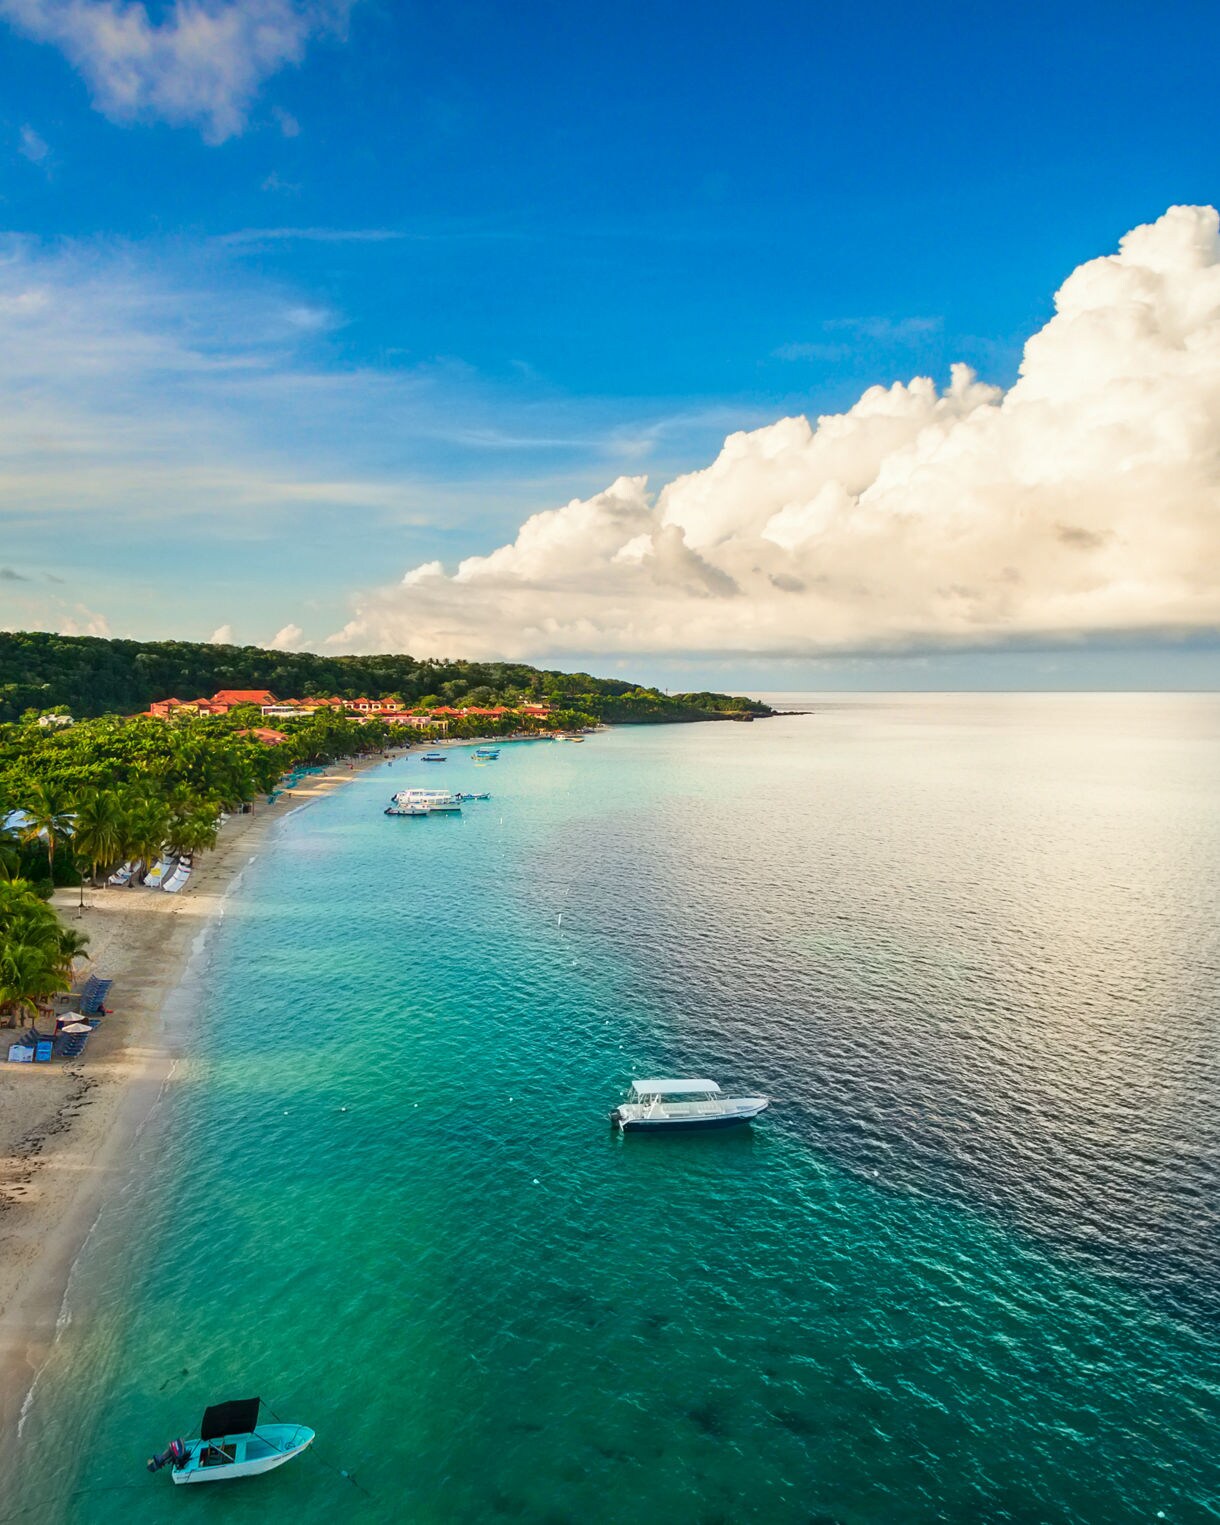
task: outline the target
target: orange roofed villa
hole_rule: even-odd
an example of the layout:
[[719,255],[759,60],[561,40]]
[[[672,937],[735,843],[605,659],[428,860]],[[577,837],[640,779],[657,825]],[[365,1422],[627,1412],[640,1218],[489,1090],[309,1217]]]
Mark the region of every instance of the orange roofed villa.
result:
[[[307,718],[322,709],[333,709],[353,719],[373,719],[417,729],[446,728],[455,719],[480,718],[506,719],[515,716],[532,719],[546,719],[551,712],[549,704],[527,703],[517,706],[466,707],[440,706],[419,712],[403,710],[399,701],[391,697],[346,699],[334,697],[320,697],[280,699],[267,689],[222,689],[211,697],[183,700],[173,697],[152,702],[143,716],[166,719],[178,716],[225,715],[239,706],[255,706],[266,719]],[[282,733],[252,729],[250,733],[261,739],[285,739]]]

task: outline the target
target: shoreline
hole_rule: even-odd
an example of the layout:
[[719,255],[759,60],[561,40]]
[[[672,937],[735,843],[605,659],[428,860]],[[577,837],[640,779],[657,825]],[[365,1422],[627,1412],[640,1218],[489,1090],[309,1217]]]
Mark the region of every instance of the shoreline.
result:
[[90,934],[89,958],[81,973],[97,972],[116,981],[107,999],[112,1010],[90,1040],[85,1059],[41,1065],[0,1065],[0,1476],[17,1464],[21,1430],[41,1373],[65,1327],[64,1313],[72,1270],[110,1196],[126,1179],[140,1135],[170,1085],[190,1032],[190,1014],[167,1011],[205,937],[222,915],[225,901],[272,829],[295,812],[386,760],[380,755],[331,766],[281,794],[274,805],[261,800],[249,815],[234,815],[222,828],[215,849],[200,858],[188,889],[175,897],[137,889],[86,890],[84,913],[78,914],[78,890],[58,888],[52,901],[67,926]]

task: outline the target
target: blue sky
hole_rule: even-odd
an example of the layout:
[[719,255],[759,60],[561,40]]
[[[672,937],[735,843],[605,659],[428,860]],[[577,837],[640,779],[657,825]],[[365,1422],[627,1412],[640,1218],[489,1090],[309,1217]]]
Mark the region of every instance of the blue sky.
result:
[[[363,596],[434,560],[447,569],[513,541],[525,516],[597,494],[617,477],[647,474],[652,494],[678,474],[707,467],[730,432],[851,408],[865,388],[928,374],[943,388],[953,361],[1009,388],[1026,338],[1047,323],[1060,282],[1171,205],[1215,202],[1220,115],[1213,79],[1220,15],[1211,5],[854,6],[396,5],[383,0],[255,0],[281,39],[253,66],[242,35],[208,34],[207,72],[171,47],[137,66],[95,28],[103,0],[0,0],[0,220],[4,233],[0,405],[8,411],[0,538],[0,623],[202,638],[225,626],[240,640],[318,646],[349,624]],[[607,640],[537,652],[561,665],[598,660],[667,679],[731,674],[805,688],[802,650]],[[1198,680],[1199,622],[1182,656],[1172,618],[1147,637],[1145,670]],[[184,23],[182,10],[112,3],[138,42]],[[467,638],[478,613],[419,626],[421,639]],[[395,625],[363,624],[355,642],[416,630],[408,607]],[[974,646],[1004,644],[1004,630],[987,629]]]

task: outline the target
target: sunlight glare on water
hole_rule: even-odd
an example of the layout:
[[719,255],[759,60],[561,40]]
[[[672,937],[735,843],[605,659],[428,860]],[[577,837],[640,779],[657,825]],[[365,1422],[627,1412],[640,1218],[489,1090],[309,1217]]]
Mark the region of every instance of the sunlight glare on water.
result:
[[[477,773],[464,749],[427,780],[494,793],[456,818],[386,819],[386,795],[428,771],[416,760],[377,769],[287,821],[247,875],[209,947],[184,1075],[145,1137],[137,1176],[103,1216],[73,1283],[74,1322],[35,1397],[17,1503],[45,1521],[530,1522],[599,1525],[638,1505],[675,1525],[752,1521],[774,1525],[1117,1525],[1215,1520],[1220,1293],[1216,1198],[1220,700],[1206,696],[971,696],[828,697],[811,715],[765,722],[619,730],[573,745],[514,745]],[[253,1394],[319,1432],[316,1452],[259,1481],[189,1492],[141,1472],[143,1457],[193,1428],[207,1402]],[[614,1136],[606,1114],[633,1074],[711,1074],[730,1090],[765,1090],[775,1105],[751,1132],[660,1140]]]

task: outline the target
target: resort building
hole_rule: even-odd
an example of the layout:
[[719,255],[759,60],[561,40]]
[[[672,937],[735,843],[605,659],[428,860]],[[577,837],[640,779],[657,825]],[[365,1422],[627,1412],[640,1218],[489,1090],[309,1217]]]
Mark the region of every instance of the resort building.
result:
[[307,718],[321,710],[328,709],[343,713],[354,719],[380,719],[390,724],[447,731],[451,721],[468,718],[501,720],[515,716],[542,720],[550,715],[552,707],[543,703],[528,703],[517,706],[439,706],[422,712],[403,709],[401,700],[393,697],[344,699],[333,697],[279,698],[266,689],[219,690],[210,699],[202,697],[186,701],[173,697],[153,702],[143,714],[150,717],[167,719],[177,715],[224,715],[237,706],[256,706],[264,718],[271,719]]
[[258,689],[248,690],[222,690],[213,695],[212,703],[230,708],[246,704],[258,706],[274,705],[278,702],[275,695],[268,690]]

